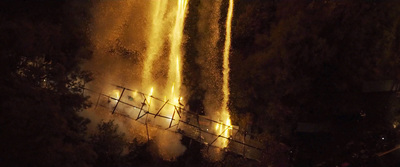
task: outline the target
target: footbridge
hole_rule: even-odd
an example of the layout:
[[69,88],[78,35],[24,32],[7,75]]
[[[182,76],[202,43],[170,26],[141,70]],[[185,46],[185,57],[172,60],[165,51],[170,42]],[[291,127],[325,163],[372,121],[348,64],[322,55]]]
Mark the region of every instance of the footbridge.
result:
[[180,102],[174,103],[165,98],[163,99],[128,88],[122,86],[107,84],[106,86],[102,85],[102,89],[87,85],[82,89],[85,96],[89,96],[95,108],[100,107],[106,108],[113,114],[119,115],[131,120],[145,125],[147,133],[147,138],[149,139],[148,127],[150,126],[180,134],[204,144],[209,148],[212,147],[235,153],[247,158],[259,161],[262,157],[264,148],[263,144],[258,140],[256,135],[250,133],[234,125],[228,125],[218,120],[214,120],[209,117],[190,111]]

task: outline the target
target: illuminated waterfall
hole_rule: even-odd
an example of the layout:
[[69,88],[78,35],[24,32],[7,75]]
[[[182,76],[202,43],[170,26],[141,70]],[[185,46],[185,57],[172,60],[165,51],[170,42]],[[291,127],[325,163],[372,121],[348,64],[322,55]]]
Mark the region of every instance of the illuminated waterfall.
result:
[[174,26],[173,25],[173,30],[169,38],[171,47],[170,50],[169,61],[168,84],[172,85],[172,89],[171,99],[173,99],[175,103],[176,103],[180,95],[180,90],[182,81],[181,75],[182,63],[182,55],[183,57],[182,48],[182,43],[184,24],[188,4],[188,0],[177,0],[177,8]]
[[156,1],[149,1],[151,2],[152,12],[153,10],[152,15],[151,17],[152,21],[148,37],[147,48],[145,52],[146,57],[145,60],[143,69],[142,80],[142,87],[145,89],[149,88],[150,86],[154,84],[153,81],[151,73],[152,72],[153,64],[154,60],[158,57],[159,57],[161,53],[161,49],[164,41],[159,39],[162,39],[163,29],[164,25],[162,24],[164,23],[163,18],[166,12],[167,6],[167,2],[169,1],[163,0],[158,0]]
[[[229,137],[230,135],[230,130],[232,129],[231,124],[230,116],[228,106],[229,97],[230,93],[229,84],[229,75],[230,69],[229,64],[229,60],[231,41],[231,25],[233,14],[233,8],[234,2],[233,0],[229,0],[229,6],[227,16],[226,25],[226,29],[225,42],[223,56],[223,89],[222,87],[223,93],[223,99],[221,107],[221,114],[220,118],[226,126],[219,126],[219,131],[221,134],[222,132],[224,137]],[[219,142],[223,146],[221,147],[226,147],[228,143],[228,139],[224,139]]]
[[[155,0],[153,1],[149,1],[151,4],[151,22],[148,35],[147,46],[145,53],[145,58],[142,76],[142,89],[149,89],[150,87],[156,86],[160,89],[160,93],[166,95],[166,99],[178,106],[181,99],[180,95],[180,91],[182,80],[182,59],[183,55],[182,47],[184,23],[188,6],[188,0],[178,0],[174,1],[162,0]],[[153,79],[152,73],[155,69],[152,64],[166,51],[163,49],[167,40],[170,46],[169,52],[169,62],[168,71],[168,76],[166,85],[161,85],[161,83],[156,83]],[[173,108],[165,110],[168,111],[162,114],[166,116],[172,117],[174,109]],[[169,34],[167,39],[165,34]],[[158,90],[155,87],[154,90]]]

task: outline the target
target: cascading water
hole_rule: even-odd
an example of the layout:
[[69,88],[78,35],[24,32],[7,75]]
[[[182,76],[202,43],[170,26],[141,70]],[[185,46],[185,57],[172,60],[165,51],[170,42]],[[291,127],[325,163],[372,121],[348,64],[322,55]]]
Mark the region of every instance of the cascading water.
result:
[[142,79],[142,88],[145,89],[149,89],[150,86],[154,84],[154,81],[152,75],[152,70],[154,61],[160,56],[164,41],[159,39],[163,38],[162,34],[164,33],[164,25],[165,21],[163,19],[167,9],[167,2],[169,1],[159,0],[161,1],[156,0],[158,1],[149,1],[151,4],[152,15],[151,16],[151,22],[150,29],[147,42],[147,47],[145,51],[145,59],[143,68]]
[[[172,159],[182,154],[185,149],[180,142],[181,134],[172,133],[165,130],[181,122],[188,124],[188,117],[181,118],[176,114],[182,102],[182,66],[185,61],[183,46],[185,42],[184,34],[185,20],[189,5],[189,0],[152,0],[150,1],[134,1],[144,7],[140,16],[132,15],[135,21],[143,19],[143,26],[138,23],[130,28],[143,30],[135,33],[133,29],[125,30],[123,26],[113,26],[119,28],[116,35],[111,32],[109,36],[115,36],[116,41],[127,41],[122,46],[126,48],[131,47],[143,56],[143,61],[136,61],[135,63],[143,63],[141,74],[141,89],[147,93],[138,95],[136,91],[121,89],[117,90],[103,89],[113,99],[112,104],[113,110],[129,116],[146,125],[146,130],[140,131],[138,135],[147,136],[147,140],[152,140],[157,143],[159,154],[166,159]],[[203,123],[197,118],[198,128],[202,128],[203,133],[198,136],[190,136],[189,132],[197,135],[198,129],[193,130],[181,128],[176,131],[188,130],[184,132],[194,139],[218,148],[227,148],[233,130],[231,123],[228,105],[230,91],[229,86],[229,61],[231,42],[231,28],[234,4],[234,0],[229,0],[229,6],[226,19],[224,47],[223,51],[222,78],[220,64],[221,53],[219,45],[220,27],[219,23],[222,0],[215,1],[202,1],[203,9],[212,5],[211,13],[203,12],[203,16],[199,17],[199,24],[202,29],[202,41],[196,41],[199,52],[198,57],[203,57],[205,61],[201,63],[203,82],[210,82],[203,88],[208,89],[208,96],[217,100],[213,99],[214,106],[206,111],[207,116],[202,117]],[[127,31],[137,38],[130,40],[124,35]],[[116,44],[112,42],[101,42],[105,46],[109,45],[114,49]],[[120,73],[111,78],[135,77],[129,76],[124,76]],[[126,23],[121,24],[129,25],[129,16],[124,16]],[[125,83],[112,80],[108,83],[118,84]],[[135,107],[129,107],[125,103],[135,103]],[[133,129],[145,129],[135,124]],[[121,99],[128,100],[117,106]],[[163,97],[163,100],[155,100],[155,97]],[[100,38],[102,30],[95,36]],[[103,48],[106,56],[108,47]],[[123,2],[116,2],[121,8]],[[128,62],[126,58],[121,56],[124,62]],[[121,70],[117,64],[115,71]],[[204,105],[209,106],[208,102],[204,100]],[[210,68],[209,62],[214,63]],[[147,127],[148,123],[154,127]],[[114,12],[113,16],[118,17]],[[160,76],[159,71],[163,72]],[[167,103],[173,105],[165,105]]]
[[182,49],[182,44],[184,24],[188,6],[188,0],[177,0],[177,7],[174,26],[169,38],[170,44],[169,64],[168,77],[167,85],[172,88],[170,97],[173,103],[179,105],[181,99],[180,95],[180,91],[182,82],[182,76],[181,78],[182,72],[182,60],[183,56]]
[[[165,99],[174,104],[178,105],[182,99],[180,92],[182,80],[182,61],[183,57],[182,44],[184,23],[188,7],[188,0],[177,0],[176,3],[171,3],[166,0],[159,0],[155,1],[150,1],[151,5],[152,13],[150,29],[147,42],[147,47],[145,53],[145,58],[142,77],[142,88],[147,90],[150,89],[158,90],[160,94],[165,95]],[[170,46],[169,51],[169,63],[167,69],[163,70],[168,70],[168,74],[166,84],[157,83],[153,79],[152,73],[154,70],[153,65],[161,55],[165,54],[163,48],[167,41],[169,42],[167,46]],[[178,117],[172,118],[173,112],[172,107],[169,113],[163,113],[173,119],[178,119]],[[164,38],[165,34],[169,34],[167,39]],[[173,23],[172,28],[168,23]],[[174,18],[170,16],[174,14]]]
[[[230,70],[229,63],[230,50],[231,40],[231,25],[233,14],[234,1],[233,0],[229,0],[229,4],[226,23],[226,30],[224,47],[223,58],[223,84],[222,88],[223,96],[223,100],[221,106],[221,113],[220,118],[225,125],[225,126],[220,125],[216,125],[216,128],[219,133],[223,134],[224,137],[229,137],[231,132],[232,127],[231,123],[229,110],[228,105],[229,97],[230,93],[229,84],[229,74]],[[219,139],[219,144],[223,147],[227,147],[228,143],[228,139],[221,139],[220,141]]]

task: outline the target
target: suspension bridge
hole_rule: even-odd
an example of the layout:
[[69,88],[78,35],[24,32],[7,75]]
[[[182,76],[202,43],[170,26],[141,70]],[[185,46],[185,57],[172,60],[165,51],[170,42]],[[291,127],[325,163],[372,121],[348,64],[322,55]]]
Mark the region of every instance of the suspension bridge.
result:
[[262,143],[258,140],[256,135],[250,133],[234,125],[228,125],[218,120],[214,120],[206,116],[187,110],[185,106],[179,101],[176,103],[170,102],[170,100],[158,98],[126,87],[109,84],[106,89],[99,90],[93,87],[87,86],[82,88],[84,96],[89,96],[95,108],[100,107],[106,108],[113,114],[122,116],[133,121],[137,121],[145,126],[147,133],[147,138],[149,141],[149,133],[148,128],[149,126],[177,133],[197,141],[205,145],[209,148],[211,147],[218,148],[235,153],[249,159],[258,160],[262,158],[264,147]]

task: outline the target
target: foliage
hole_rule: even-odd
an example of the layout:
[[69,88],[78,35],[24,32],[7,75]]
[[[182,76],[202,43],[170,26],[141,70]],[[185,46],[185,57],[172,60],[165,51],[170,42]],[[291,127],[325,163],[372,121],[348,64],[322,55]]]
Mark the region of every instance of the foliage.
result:
[[99,123],[97,127],[97,132],[90,136],[90,143],[92,144],[94,151],[98,154],[97,160],[95,166],[116,166],[120,163],[123,150],[127,143],[125,140],[125,134],[118,132],[118,125],[113,123],[115,122],[112,119],[111,121]]
[[[361,87],[365,81],[388,80],[400,80],[400,4],[394,1],[336,0],[314,1],[308,0],[236,1],[234,15],[231,64],[231,86],[230,107],[234,124],[238,124],[258,134],[267,147],[261,165],[288,166],[291,161],[298,166],[311,166],[316,165],[335,166],[345,161],[357,166],[366,166],[377,153],[390,149],[399,141],[400,104],[398,97],[385,93],[366,94]],[[151,164],[153,156],[149,151],[148,145],[135,142],[130,143],[128,155],[120,155],[127,144],[113,121],[98,124],[98,132],[92,135],[89,143],[85,137],[88,120],[77,116],[78,112],[90,106],[79,90],[83,83],[92,80],[90,73],[80,68],[80,63],[92,55],[86,35],[88,28],[90,1],[40,1],[0,1],[0,68],[2,76],[0,80],[0,131],[3,135],[0,141],[0,166],[114,166]],[[200,75],[194,56],[186,58],[185,82],[192,95],[190,101],[200,112],[202,106],[198,104],[205,94],[198,85]],[[255,165],[232,155],[227,155],[223,161],[214,164],[190,157],[200,153],[190,152],[174,164],[157,159],[156,163],[164,165],[179,165],[201,161],[201,165],[217,166],[240,165]],[[326,128],[323,133],[299,134],[298,123],[304,122]],[[197,40],[189,40],[186,47],[188,55],[198,55],[194,48]],[[131,51],[116,46],[113,51],[126,57]],[[196,26],[187,26],[188,37],[195,37]],[[194,15],[187,25],[194,25],[198,16]],[[193,7],[199,3],[191,2]]]
[[[400,8],[399,3],[392,1],[308,1],[301,0],[289,1],[275,1],[265,2],[256,0],[239,6],[234,20],[233,55],[231,59],[231,108],[239,118],[249,112],[254,114],[253,127],[252,131],[267,136],[267,143],[282,143],[290,147],[298,154],[295,164],[305,160],[314,165],[321,163],[336,165],[345,160],[350,161],[354,164],[361,165],[372,158],[378,152],[389,149],[399,140],[392,126],[393,119],[387,119],[399,110],[392,105],[398,103],[385,96],[367,95],[362,92],[362,86],[365,81],[387,80],[399,80],[400,63],[399,58],[399,25]],[[312,139],[308,138],[303,142],[295,132],[297,122],[310,122],[317,125],[330,124],[329,133],[331,140],[321,140],[311,143]],[[355,145],[364,145],[356,148],[343,149],[335,147],[342,145]],[[317,152],[313,148],[318,145],[330,149]],[[381,135],[390,136],[391,140],[377,140]],[[361,152],[367,152],[368,156],[352,156]],[[362,112],[366,112],[366,119],[360,116]],[[272,163],[274,156],[267,160]],[[390,111],[386,106],[393,106]],[[288,156],[290,151],[284,151]],[[330,155],[336,155],[334,160]],[[279,144],[274,145],[279,148]]]
[[85,33],[85,22],[69,12],[72,10],[80,11],[85,15],[79,8],[65,8],[72,4],[62,1],[46,2],[40,1],[2,1],[0,13],[0,58],[0,67],[1,71],[0,86],[1,93],[0,130],[2,134],[0,141],[0,165],[5,166],[90,166],[94,163],[96,155],[92,148],[85,140],[86,126],[89,121],[76,114],[90,105],[78,90],[82,83],[91,79],[89,72],[81,71],[79,63],[90,57],[91,53],[87,48],[87,41]]

